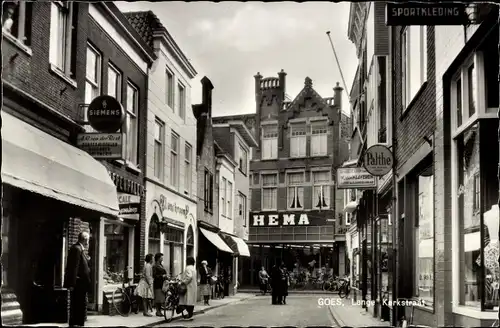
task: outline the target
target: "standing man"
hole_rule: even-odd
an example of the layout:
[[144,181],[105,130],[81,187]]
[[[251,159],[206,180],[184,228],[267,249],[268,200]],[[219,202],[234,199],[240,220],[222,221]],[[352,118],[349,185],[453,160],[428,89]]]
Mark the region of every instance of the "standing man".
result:
[[84,326],[86,306],[86,296],[91,286],[90,270],[89,268],[87,255],[85,254],[85,250],[88,246],[90,237],[89,233],[85,232],[81,232],[78,236],[78,242],[76,243],[70,248],[68,256],[64,282],[64,287],[70,289],[70,311],[69,326]]

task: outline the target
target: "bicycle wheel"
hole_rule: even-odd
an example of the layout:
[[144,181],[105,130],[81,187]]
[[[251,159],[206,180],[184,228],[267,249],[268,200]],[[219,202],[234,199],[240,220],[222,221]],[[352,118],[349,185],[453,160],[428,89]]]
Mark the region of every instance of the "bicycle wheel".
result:
[[330,290],[332,287],[331,283],[327,281],[325,282],[324,282],[322,287],[323,291],[330,291]]
[[129,296],[126,294],[125,290],[120,287],[119,287],[113,292],[112,296],[112,300],[113,306],[117,313],[120,315],[125,317],[129,315],[131,311],[131,305]]
[[167,296],[164,305],[164,315],[166,322],[171,322],[175,314],[176,306],[175,301],[173,296]]
[[343,286],[340,288],[339,289],[338,293],[340,298],[345,298],[349,294],[347,286]]

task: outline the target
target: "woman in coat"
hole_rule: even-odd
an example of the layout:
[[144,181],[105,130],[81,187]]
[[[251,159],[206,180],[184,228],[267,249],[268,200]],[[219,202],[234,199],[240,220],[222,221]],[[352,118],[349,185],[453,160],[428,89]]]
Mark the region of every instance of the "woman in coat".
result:
[[288,295],[289,277],[289,273],[284,263],[285,262],[282,262],[281,267],[281,286],[282,304],[286,304],[286,298]]
[[199,271],[200,277],[200,291],[204,299],[204,303],[205,305],[209,305],[209,300],[211,292],[210,280],[211,278],[211,272],[207,265],[207,260],[206,262],[205,260],[201,262],[202,265]]
[[180,313],[186,308],[188,315],[185,320],[192,320],[194,308],[197,298],[197,275],[195,267],[195,260],[193,257],[189,257],[185,260],[187,265],[185,270],[182,275],[181,281],[180,283],[184,284],[187,288],[185,294],[180,296],[179,305],[177,312]]
[[143,315],[150,317],[153,315],[148,312],[150,302],[153,298],[153,279],[152,268],[153,254],[147,254],[145,258],[145,263],[142,275],[138,285],[134,293],[138,296],[142,298],[143,306]]
[[154,258],[155,262],[152,268],[154,283],[153,281],[154,296],[154,300],[156,311],[156,316],[163,316],[162,309],[162,305],[165,301],[165,294],[162,289],[166,276],[167,278],[167,273],[165,269],[162,264],[163,258],[163,253],[157,253]]

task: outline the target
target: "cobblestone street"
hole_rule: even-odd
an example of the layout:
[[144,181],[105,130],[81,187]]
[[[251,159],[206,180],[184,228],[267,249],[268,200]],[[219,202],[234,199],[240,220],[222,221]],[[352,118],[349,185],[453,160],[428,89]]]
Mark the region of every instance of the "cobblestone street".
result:
[[271,305],[271,301],[270,296],[261,296],[234,303],[211,311],[204,314],[196,315],[193,321],[176,320],[168,324],[163,323],[154,327],[169,327],[182,325],[190,327],[205,326],[217,327],[228,326],[290,326],[301,327],[312,326],[321,327],[319,326],[337,327],[327,307],[318,305],[318,299],[321,295],[295,295],[287,298],[287,305]]

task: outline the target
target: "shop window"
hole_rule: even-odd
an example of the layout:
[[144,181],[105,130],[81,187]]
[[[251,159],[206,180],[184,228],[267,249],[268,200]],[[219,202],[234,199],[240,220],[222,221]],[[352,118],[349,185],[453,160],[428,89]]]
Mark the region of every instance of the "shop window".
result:
[[164,243],[163,247],[164,261],[164,265],[166,269],[168,274],[173,277],[177,276],[182,272],[183,254],[183,243],[184,239],[183,237],[184,231],[172,228],[166,228],[164,231]]
[[125,274],[128,276],[128,260],[129,244],[128,227],[116,224],[105,224],[104,229],[106,252],[104,261],[105,265],[104,280],[106,284],[111,284],[122,283],[125,269],[127,271]]
[[415,236],[415,243],[414,252],[415,250],[414,296],[422,301],[425,306],[433,306],[434,282],[434,205],[433,170],[432,166],[418,174],[415,182],[417,185],[417,210],[414,230]]
[[151,217],[149,226],[148,243],[148,253],[153,254],[153,255],[157,253],[161,252],[160,241],[161,232],[160,229],[160,224],[158,216],[155,214]]
[[460,258],[458,263],[454,263],[454,269],[460,282],[460,295],[459,304],[486,310],[498,310],[498,289],[500,281],[498,238],[499,216],[497,203],[498,191],[498,183],[490,183],[497,180],[498,146],[497,131],[499,122],[495,119],[484,119],[474,124],[455,138],[453,173],[457,183],[453,191],[456,199],[453,208],[453,218],[460,228],[458,238],[460,249]]

